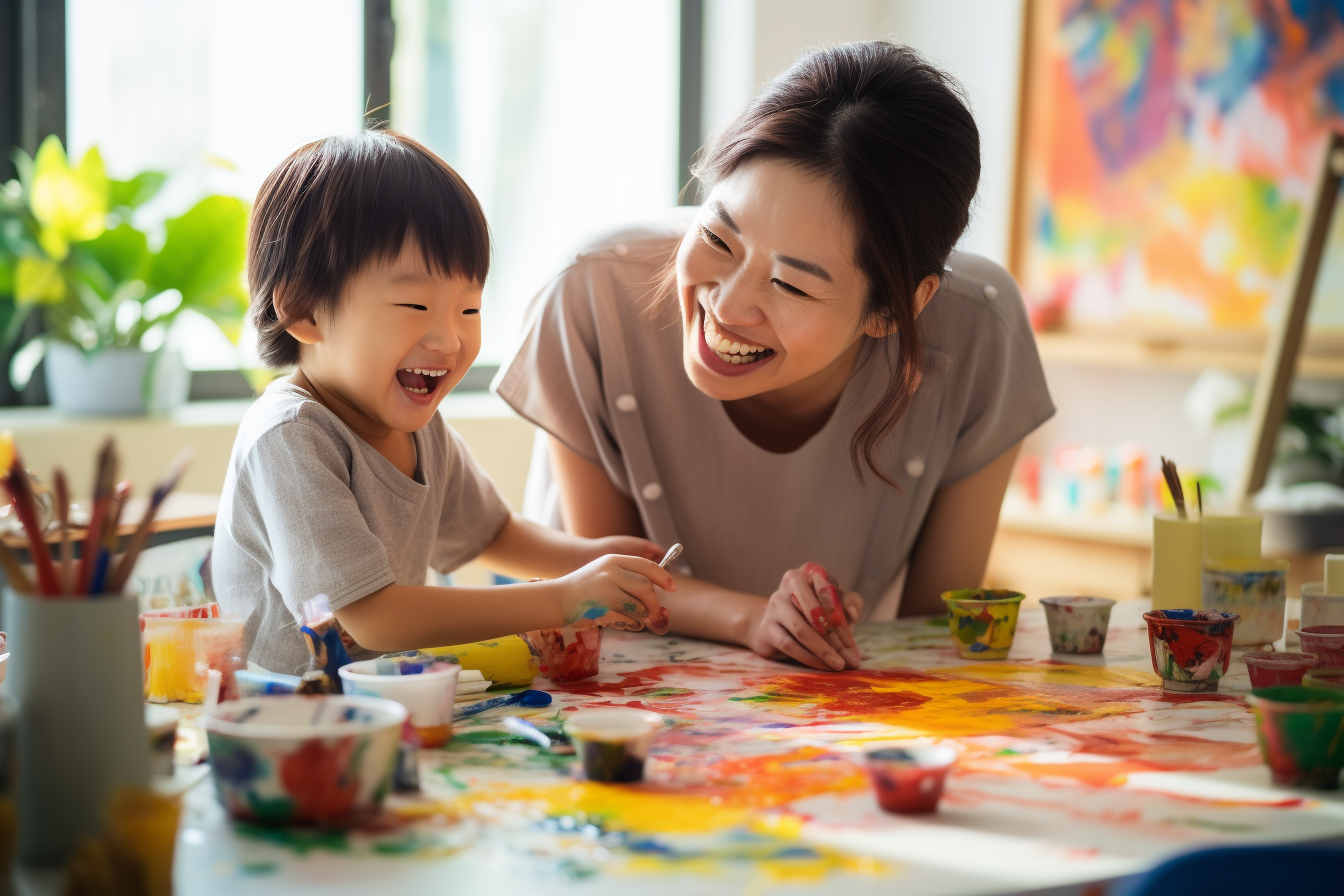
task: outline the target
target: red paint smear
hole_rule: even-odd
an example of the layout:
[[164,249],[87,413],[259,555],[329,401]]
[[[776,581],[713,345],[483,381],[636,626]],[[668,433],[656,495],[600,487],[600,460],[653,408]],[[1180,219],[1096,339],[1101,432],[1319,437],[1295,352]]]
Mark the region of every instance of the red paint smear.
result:
[[339,739],[329,749],[321,739],[310,739],[283,759],[280,768],[280,780],[287,794],[295,801],[295,820],[320,821],[339,819],[349,812],[359,789],[358,775],[352,774],[351,761],[355,747],[354,735]]
[[827,617],[824,611],[819,607],[813,607],[809,613],[812,625],[818,634],[825,635],[829,631],[829,627]]

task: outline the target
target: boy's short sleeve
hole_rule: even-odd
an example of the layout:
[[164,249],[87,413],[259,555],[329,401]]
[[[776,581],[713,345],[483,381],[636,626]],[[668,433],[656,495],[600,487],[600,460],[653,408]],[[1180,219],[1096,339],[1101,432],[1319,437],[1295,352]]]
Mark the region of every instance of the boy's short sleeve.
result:
[[431,559],[432,568],[442,573],[449,573],[478,556],[495,540],[510,518],[510,509],[493,481],[480,466],[459,434],[449,426],[442,423],[447,439],[447,459],[444,472],[447,489]]
[[327,593],[334,611],[397,581],[384,546],[370,528],[351,489],[348,460],[341,452],[348,449],[317,427],[297,421],[269,430],[259,438],[245,458],[234,500],[252,503],[255,513],[234,513],[235,525],[247,525],[252,541],[268,554],[269,578],[296,619],[300,616],[302,601],[318,594]]

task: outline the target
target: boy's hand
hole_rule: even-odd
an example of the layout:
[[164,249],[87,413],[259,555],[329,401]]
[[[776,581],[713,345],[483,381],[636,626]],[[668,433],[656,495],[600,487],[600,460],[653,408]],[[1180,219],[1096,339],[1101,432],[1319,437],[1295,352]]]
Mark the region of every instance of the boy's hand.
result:
[[636,556],[610,554],[597,559],[578,570],[555,581],[561,585],[561,610],[566,625],[582,628],[604,625],[635,631],[646,627],[658,634],[667,633],[670,623],[670,614],[657,597],[655,586],[669,592],[675,591],[676,583],[670,574],[651,560]]

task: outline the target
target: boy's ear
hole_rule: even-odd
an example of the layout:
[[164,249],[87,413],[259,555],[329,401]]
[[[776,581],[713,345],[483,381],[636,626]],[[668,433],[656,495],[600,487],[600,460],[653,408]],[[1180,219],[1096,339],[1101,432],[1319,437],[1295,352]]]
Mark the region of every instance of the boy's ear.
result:
[[[308,345],[315,344],[321,341],[321,331],[313,315],[306,315],[293,321],[285,328],[286,332],[299,342]],[[286,291],[282,285],[276,287],[273,293],[273,302],[278,320],[285,320],[287,316],[285,311]]]

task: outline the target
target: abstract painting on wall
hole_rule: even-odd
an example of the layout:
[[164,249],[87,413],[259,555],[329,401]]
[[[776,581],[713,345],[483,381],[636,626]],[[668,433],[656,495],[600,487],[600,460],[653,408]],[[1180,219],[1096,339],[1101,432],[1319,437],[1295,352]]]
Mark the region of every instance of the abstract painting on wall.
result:
[[[1313,206],[1328,135],[1344,125],[1344,3],[1339,0],[1029,0],[1013,264],[1038,326],[1203,332],[1262,330],[1286,297]],[[1310,319],[1314,329],[1344,332],[1344,231],[1343,227],[1333,229]]]

